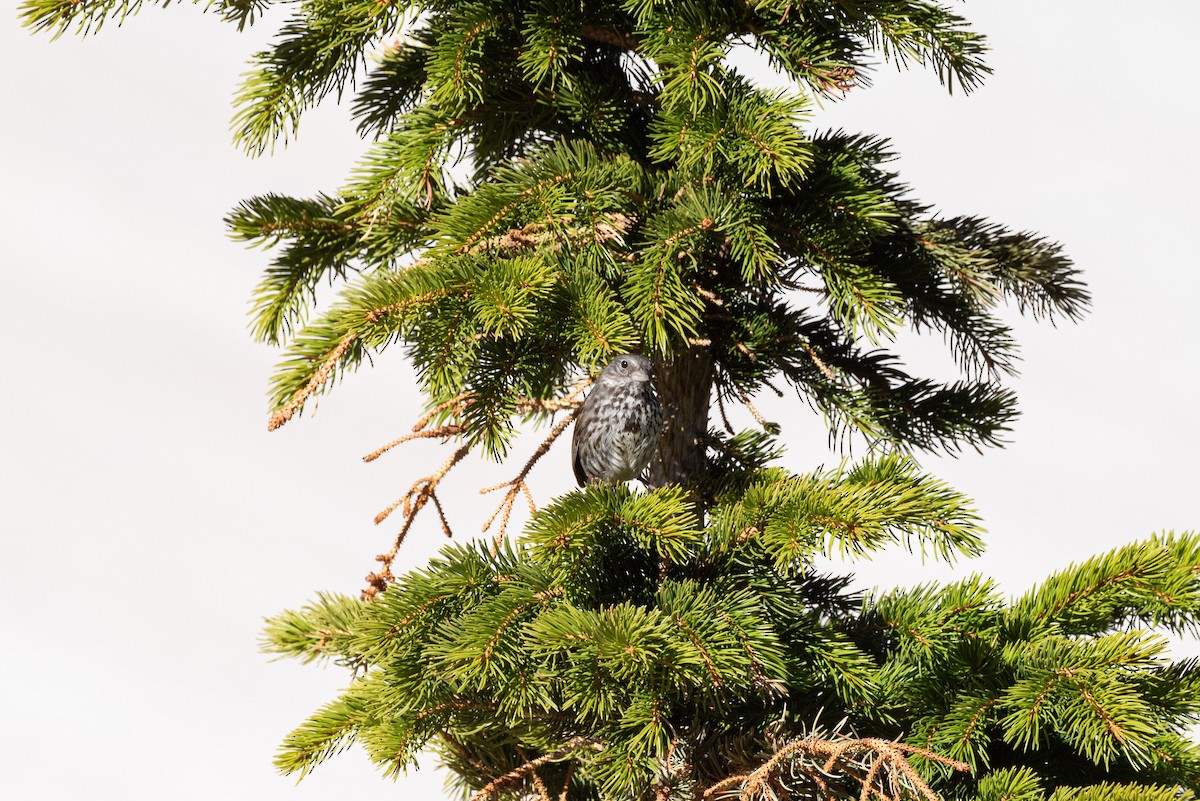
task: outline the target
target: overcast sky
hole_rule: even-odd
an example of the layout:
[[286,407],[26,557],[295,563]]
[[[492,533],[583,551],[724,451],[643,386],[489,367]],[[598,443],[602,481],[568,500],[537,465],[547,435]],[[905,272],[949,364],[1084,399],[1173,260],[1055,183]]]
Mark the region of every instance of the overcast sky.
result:
[[[303,195],[336,190],[364,149],[341,108],[331,105],[305,117],[297,144],[268,158],[249,160],[229,143],[230,100],[247,56],[263,45],[268,29],[243,34],[190,6],[153,9],[92,39],[33,37],[17,25],[10,5],[0,28],[0,278],[0,333],[8,344],[0,406],[0,483],[3,501],[0,595],[6,621],[0,684],[0,795],[24,799],[195,799],[440,798],[441,777],[429,769],[396,784],[380,778],[357,749],[332,760],[299,784],[275,773],[270,760],[282,736],[347,682],[342,671],[268,660],[256,650],[262,617],[303,603],[319,589],[355,593],[396,529],[370,521],[417,477],[445,457],[432,443],[417,443],[369,465],[359,458],[407,429],[422,405],[399,351],[387,353],[285,429],[267,434],[265,388],[277,355],[247,335],[248,298],[267,257],[228,241],[220,218],[242,198],[270,191]],[[1200,288],[1194,245],[1200,182],[1200,104],[1193,75],[1200,6],[1191,0],[1152,0],[1139,6],[1093,0],[973,0],[961,8],[992,39],[994,76],[972,96],[948,96],[932,74],[881,68],[874,88],[817,113],[813,124],[888,135],[902,156],[898,166],[919,197],[948,214],[978,214],[1061,241],[1085,272],[1095,297],[1093,312],[1081,325],[1018,324],[1025,360],[1017,388],[1023,413],[1006,449],[922,463],[976,500],[990,531],[988,554],[952,569],[893,553],[853,566],[863,586],[905,584],[979,570],[1015,594],[1056,568],[1159,530],[1200,527],[1195,306]],[[786,466],[802,472],[836,460],[806,408],[794,401],[763,406],[788,428]],[[475,488],[507,479],[516,468],[470,464],[456,477],[452,520],[464,535],[477,530],[492,505]],[[567,452],[558,447],[532,475],[539,502],[568,489]],[[443,543],[432,517],[415,529],[401,555],[406,567],[421,564]],[[940,344],[921,343],[913,364],[942,369]]]

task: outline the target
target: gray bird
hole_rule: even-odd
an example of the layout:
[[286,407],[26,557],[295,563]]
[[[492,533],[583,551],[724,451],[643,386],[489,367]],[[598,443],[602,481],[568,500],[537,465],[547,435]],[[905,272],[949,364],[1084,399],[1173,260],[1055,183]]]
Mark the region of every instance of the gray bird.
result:
[[601,482],[616,483],[636,479],[648,464],[654,452],[663,425],[663,409],[652,383],[652,363],[641,355],[625,354],[616,357],[601,373],[594,387],[584,402],[575,420],[572,444],[572,465],[579,485]]

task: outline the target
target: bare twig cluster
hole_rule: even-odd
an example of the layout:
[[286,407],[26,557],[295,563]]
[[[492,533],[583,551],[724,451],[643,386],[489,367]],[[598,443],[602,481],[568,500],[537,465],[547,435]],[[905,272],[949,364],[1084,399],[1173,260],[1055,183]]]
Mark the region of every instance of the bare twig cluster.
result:
[[[752,771],[732,775],[703,790],[691,784],[687,759],[676,765],[674,741],[666,760],[667,774],[654,788],[656,801],[720,801],[727,798],[742,801],[814,799],[821,801],[900,801],[916,797],[929,801],[941,801],[908,759],[915,755],[962,772],[970,769],[968,765],[904,743],[877,738],[823,737],[814,735],[786,741],[761,765]],[[602,741],[578,735],[551,752],[530,760],[519,746],[516,750],[524,763],[489,782],[472,796],[471,801],[486,801],[520,786],[522,796],[543,801],[566,801],[576,760],[570,756],[582,750],[604,750]],[[545,764],[571,758],[561,792],[552,791],[537,770]]]
[[[417,479],[401,496],[375,517],[376,524],[383,523],[395,510],[400,510],[403,521],[390,550],[374,557],[381,566],[366,577],[369,586],[363,591],[363,598],[373,598],[394,580],[391,566],[418,513],[431,502],[437,512],[443,533],[450,538],[453,534],[444,507],[438,495],[438,487],[447,474],[470,453],[470,443],[461,443],[450,456],[432,473]],[[480,491],[486,493],[507,487],[507,493],[482,529],[487,532],[499,516],[500,526],[496,541],[497,547],[502,542],[513,507],[518,497],[524,496],[532,513],[537,509],[526,480],[533,467],[568,427],[582,401],[580,396],[593,380],[589,378],[574,384],[564,397],[549,399],[523,398],[517,401],[516,412],[524,414],[552,414],[563,409],[571,412],[554,426],[514,479]],[[364,461],[373,461],[400,444],[419,439],[437,439],[445,443],[453,439],[459,439],[465,430],[461,419],[473,400],[470,393],[463,393],[431,409],[418,419],[410,432],[388,443],[364,457]],[[434,426],[434,421],[448,418],[449,422]]]
[[390,550],[375,557],[383,567],[367,576],[368,587],[363,591],[363,599],[368,599],[380,592],[395,578],[390,568],[401,545],[419,512],[431,499],[438,513],[444,534],[448,537],[453,536],[444,509],[436,494],[438,485],[455,465],[462,461],[470,451],[470,444],[462,444],[454,452],[436,471],[415,481],[405,494],[376,517],[375,522],[380,523],[398,508],[402,509],[404,521]]
[[504,488],[508,488],[502,500],[483,525],[484,533],[490,528],[499,516],[500,521],[493,548],[498,548],[503,541],[513,507],[519,495],[524,495],[531,515],[536,512],[536,506],[529,488],[525,480],[533,466],[549,449],[554,442],[574,419],[577,411],[573,410],[555,425],[515,478],[506,482],[481,489],[479,494],[486,494]]
[[[436,493],[438,486],[452,468],[464,459],[470,450],[469,444],[461,444],[441,466],[432,473],[416,480],[404,494],[375,517],[375,524],[381,523],[399,508],[404,519],[390,550],[375,557],[382,567],[366,576],[368,584],[362,594],[364,599],[372,598],[384,589],[394,578],[391,566],[418,513],[431,501],[438,513],[443,532],[449,538],[452,534],[444,508]],[[461,423],[453,422],[431,427],[432,422],[443,414],[450,413],[456,421],[461,419],[462,414],[471,399],[469,393],[463,393],[427,411],[414,425],[411,432],[396,439],[363,457],[364,461],[373,461],[396,446],[417,439],[440,439],[444,443],[460,435],[463,430]]]
[[581,394],[593,381],[589,378],[574,385],[565,397],[545,400],[525,399],[518,404],[518,411],[524,413],[553,413],[560,410],[570,410],[569,414],[553,426],[548,434],[515,478],[509,481],[479,490],[482,495],[507,487],[506,494],[483,526],[484,533],[500,518],[499,528],[495,538],[494,547],[498,548],[503,541],[514,504],[520,495],[525,497],[531,516],[537,509],[526,479],[533,467],[570,425],[582,403]]
[[740,801],[790,797],[789,785],[794,786],[797,780],[804,781],[807,790],[815,790],[820,801],[839,801],[853,797],[846,789],[844,779],[848,778],[859,784],[858,801],[901,801],[904,797],[919,796],[929,801],[940,801],[938,797],[908,760],[915,755],[960,771],[969,771],[969,766],[919,747],[880,738],[838,738],[804,737],[787,742],[756,770],[726,777],[703,792],[703,799],[736,798]]

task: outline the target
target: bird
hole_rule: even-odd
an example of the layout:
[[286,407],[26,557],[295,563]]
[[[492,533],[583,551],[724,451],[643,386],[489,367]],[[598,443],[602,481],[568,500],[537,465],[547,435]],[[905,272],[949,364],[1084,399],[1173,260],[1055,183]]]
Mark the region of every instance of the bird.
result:
[[622,483],[638,478],[649,462],[655,450],[663,424],[663,408],[653,385],[653,365],[645,356],[625,353],[614,358],[600,374],[593,389],[583,403],[575,419],[572,443],[572,465],[578,484],[584,486],[590,483]]

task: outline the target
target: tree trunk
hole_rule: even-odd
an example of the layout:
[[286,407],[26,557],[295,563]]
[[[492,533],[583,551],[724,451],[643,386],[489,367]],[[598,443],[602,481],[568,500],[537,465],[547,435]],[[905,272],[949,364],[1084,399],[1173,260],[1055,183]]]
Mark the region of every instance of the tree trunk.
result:
[[706,477],[707,467],[705,439],[707,434],[709,406],[713,379],[713,360],[710,346],[694,346],[673,361],[655,364],[657,390],[664,409],[664,425],[658,448],[649,465],[648,485],[653,488],[677,484],[691,490],[701,512],[704,508],[696,490]]

